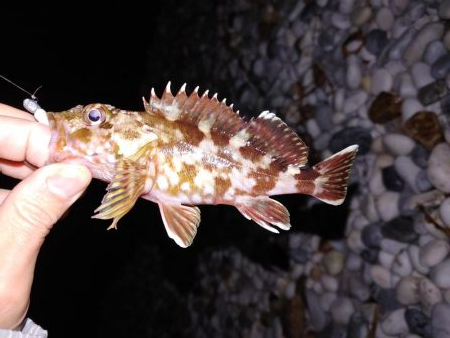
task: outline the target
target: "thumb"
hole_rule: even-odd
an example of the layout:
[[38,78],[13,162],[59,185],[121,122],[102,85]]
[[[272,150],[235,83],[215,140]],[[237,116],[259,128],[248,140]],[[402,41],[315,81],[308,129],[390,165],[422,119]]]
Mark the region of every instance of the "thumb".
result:
[[90,183],[91,175],[87,168],[79,165],[67,164],[51,164],[36,171],[18,184],[8,195],[0,207],[0,327],[14,327],[19,323],[25,314],[28,303],[35,263],[40,247],[53,225],[82,193]]
[[67,164],[52,164],[37,170],[31,175],[19,183],[11,192],[0,207],[0,234],[13,233],[15,237],[26,242],[28,246],[35,244],[40,245],[45,237],[48,233],[53,225],[84,191],[89,183],[91,178],[90,174],[87,168],[79,165]]

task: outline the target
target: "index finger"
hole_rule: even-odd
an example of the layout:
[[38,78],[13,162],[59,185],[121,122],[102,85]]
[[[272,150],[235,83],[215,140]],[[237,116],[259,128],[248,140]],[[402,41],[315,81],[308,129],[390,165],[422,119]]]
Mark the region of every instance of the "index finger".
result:
[[10,106],[3,104],[0,103],[0,114],[1,116],[5,116],[14,117],[31,121],[35,121],[35,119],[32,114],[29,113]]
[[16,117],[7,116],[0,114],[0,158],[12,161],[22,162],[25,161],[35,166],[39,167],[43,166],[48,159],[49,151],[50,131],[48,127],[40,123]]

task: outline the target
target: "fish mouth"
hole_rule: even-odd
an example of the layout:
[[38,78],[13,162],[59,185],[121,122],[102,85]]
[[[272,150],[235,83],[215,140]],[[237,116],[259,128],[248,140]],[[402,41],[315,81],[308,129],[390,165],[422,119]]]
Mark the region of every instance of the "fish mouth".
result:
[[60,161],[64,159],[64,151],[66,147],[67,143],[68,135],[68,130],[66,129],[64,121],[59,117],[57,113],[47,113],[48,123],[51,135],[49,147],[50,152],[49,161],[51,163]]

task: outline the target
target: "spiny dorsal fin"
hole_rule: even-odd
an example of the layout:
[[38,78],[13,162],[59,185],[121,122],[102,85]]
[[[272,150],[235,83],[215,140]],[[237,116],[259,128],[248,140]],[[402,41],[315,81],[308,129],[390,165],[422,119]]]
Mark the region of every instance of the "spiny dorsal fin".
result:
[[258,117],[250,121],[247,128],[248,133],[252,135],[250,139],[250,144],[256,148],[273,156],[281,165],[285,166],[289,165],[302,166],[307,163],[309,149],[296,133],[278,117],[268,111],[263,111]]
[[234,144],[248,144],[269,155],[283,167],[290,165],[301,166],[307,164],[308,148],[293,130],[274,114],[267,111],[262,112],[257,118],[247,122],[240,118],[238,113],[233,110],[233,105],[227,105],[225,100],[219,101],[215,93],[211,99],[208,95],[209,91],[205,91],[202,96],[198,96],[198,87],[188,96],[185,91],[185,85],[183,85],[175,96],[172,94],[169,81],[160,99],[152,88],[149,102],[144,101],[144,105],[147,112],[160,115],[171,121],[182,121],[200,127],[203,132],[211,132],[222,133],[230,137],[236,136],[239,141]]
[[181,121],[197,126],[201,123],[208,126],[209,131],[225,133],[231,136],[246,127],[246,122],[240,118],[238,114],[233,111],[233,107],[226,104],[225,100],[219,101],[216,93],[211,99],[208,95],[209,91],[205,91],[202,96],[198,96],[198,87],[188,96],[185,91],[185,85],[183,85],[175,96],[172,94],[169,81],[161,98],[156,95],[154,89],[152,89],[149,102],[144,101],[145,110],[154,114],[160,114],[165,118],[171,121]]

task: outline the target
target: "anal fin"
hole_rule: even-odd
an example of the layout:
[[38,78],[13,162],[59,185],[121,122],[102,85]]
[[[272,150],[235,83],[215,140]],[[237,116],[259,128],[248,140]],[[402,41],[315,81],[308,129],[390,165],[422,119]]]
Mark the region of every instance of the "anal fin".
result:
[[199,207],[186,206],[178,204],[177,205],[158,203],[162,219],[169,237],[173,239],[178,245],[184,248],[191,245],[196,234],[201,219]]
[[290,218],[288,210],[279,202],[268,197],[259,197],[253,198],[249,197],[244,199],[239,200],[239,202],[235,204],[236,208],[248,219],[251,219],[259,225],[268,230],[275,233],[279,233],[279,231],[271,225],[277,226],[279,229],[287,230],[291,227],[290,222]]

